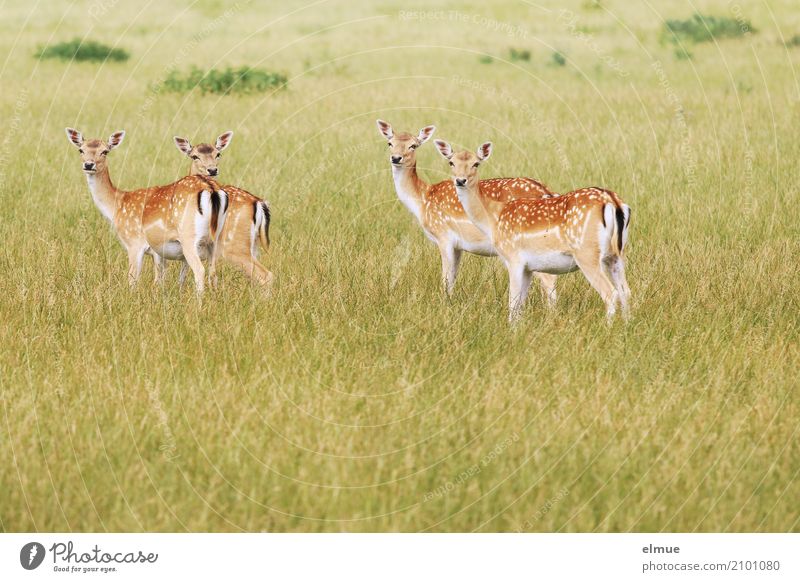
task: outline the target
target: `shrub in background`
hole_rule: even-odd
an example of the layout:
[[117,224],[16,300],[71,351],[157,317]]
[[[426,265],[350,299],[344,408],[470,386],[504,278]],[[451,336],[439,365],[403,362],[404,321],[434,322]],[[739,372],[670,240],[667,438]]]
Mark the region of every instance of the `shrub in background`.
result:
[[83,61],[98,62],[111,61],[122,62],[127,60],[130,55],[126,50],[119,48],[113,48],[100,42],[77,39],[41,48],[36,55],[39,59],[48,59],[55,58],[67,61]]
[[565,66],[567,61],[565,56],[562,52],[558,51],[554,51],[551,56],[551,64],[561,67]]
[[750,32],[756,32],[749,21],[745,20],[740,21],[735,18],[710,16],[695,13],[691,18],[683,20],[675,19],[666,21],[664,25],[664,34],[668,40],[676,44],[679,39],[697,43],[710,41],[714,39],[733,38],[741,37]]
[[280,73],[244,66],[246,67],[233,68],[229,67],[221,70],[213,69],[206,71],[193,67],[186,75],[173,70],[166,79],[163,86],[166,91],[175,92],[187,92],[197,88],[204,94],[208,93],[227,94],[233,93],[252,94],[285,87],[288,81],[286,75]]
[[530,61],[531,57],[531,52],[526,49],[517,49],[512,47],[510,50],[510,61]]
[[676,46],[674,50],[674,54],[677,60],[691,60],[693,56],[692,52],[687,49],[686,47],[681,45],[682,46]]

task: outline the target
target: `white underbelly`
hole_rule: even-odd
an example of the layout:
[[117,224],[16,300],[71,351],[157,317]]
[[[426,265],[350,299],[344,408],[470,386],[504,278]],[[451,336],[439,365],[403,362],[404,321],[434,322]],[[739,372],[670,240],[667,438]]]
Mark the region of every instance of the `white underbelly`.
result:
[[496,250],[489,240],[477,241],[456,240],[456,248],[457,248],[470,253],[483,256],[496,256],[497,254]]
[[546,253],[523,253],[523,259],[528,270],[544,273],[555,274],[562,274],[571,272],[577,269],[577,265],[572,255],[560,252],[548,252]]
[[177,241],[169,241],[156,250],[161,256],[169,260],[178,260],[183,259],[183,252],[181,244]]

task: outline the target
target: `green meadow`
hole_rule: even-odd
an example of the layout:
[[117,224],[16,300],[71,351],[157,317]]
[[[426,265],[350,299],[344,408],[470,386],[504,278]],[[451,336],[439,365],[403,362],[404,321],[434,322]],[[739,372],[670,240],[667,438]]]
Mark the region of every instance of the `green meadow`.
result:
[[[0,531],[600,531],[800,531],[800,468],[798,378],[800,119],[800,12],[792,0],[629,2],[621,0],[392,2],[385,0],[131,2],[47,0],[0,5],[0,217]],[[436,136],[466,149],[491,139],[495,149],[481,176],[532,176],[559,192],[595,185],[615,190],[632,209],[627,274],[633,296],[631,323],[606,326],[602,302],[579,272],[558,278],[559,306],[550,314],[534,292],[521,324],[511,329],[506,322],[507,273],[497,259],[466,256],[451,300],[440,290],[440,255],[396,196],[378,117],[407,132],[435,123]],[[222,179],[270,200],[272,249],[260,259],[276,276],[268,296],[231,267],[220,266],[221,284],[198,301],[190,285],[179,290],[175,263],[163,288],[154,287],[150,259],[137,288],[128,289],[126,254],[93,202],[65,125],[102,139],[126,129],[125,142],[108,156],[112,180],[126,190],[174,181],[190,169],[171,136],[209,142],[228,128],[236,132],[220,163]],[[126,51],[128,60],[38,58],[43,48],[78,38]],[[431,183],[449,178],[447,165],[431,143],[418,151],[420,175]],[[210,89],[180,84],[195,70],[218,72]],[[254,68],[249,90],[232,91],[229,73]],[[699,20],[718,34],[707,34],[689,22],[697,11],[724,21]]]

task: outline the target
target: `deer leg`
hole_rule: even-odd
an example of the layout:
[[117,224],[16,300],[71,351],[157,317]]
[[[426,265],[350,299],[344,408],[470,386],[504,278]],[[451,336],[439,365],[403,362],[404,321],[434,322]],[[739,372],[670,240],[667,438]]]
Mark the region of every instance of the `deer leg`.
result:
[[184,245],[184,258],[189,267],[192,271],[195,279],[196,290],[198,294],[202,294],[204,290],[204,285],[205,269],[196,248],[192,245]]
[[154,286],[163,285],[165,279],[167,260],[157,253],[153,252],[152,255],[154,266]]
[[606,263],[611,280],[617,292],[620,305],[623,317],[627,322],[630,316],[629,298],[630,300],[630,289],[626,280],[624,258],[620,256],[614,256],[606,259]]
[[147,245],[139,245],[141,246],[130,247],[128,250],[128,258],[129,262],[128,279],[129,284],[132,288],[136,284],[141,274],[142,267],[144,256],[147,250]]
[[256,279],[268,292],[271,288],[274,278],[273,273],[267,269],[262,265],[256,261]]
[[535,272],[534,274],[539,280],[541,293],[546,306],[551,309],[556,308],[557,296],[556,285],[557,275]]
[[187,274],[188,274],[189,266],[187,262],[183,259],[179,276],[179,288],[183,288]]
[[273,277],[272,273],[268,270],[258,261],[248,254],[247,256],[235,255],[230,255],[226,256],[226,260],[241,270],[249,278],[263,287],[268,288],[271,284]]
[[257,241],[257,232],[254,232],[254,236],[251,243],[250,258],[254,266],[254,278],[263,286],[268,289],[271,287],[274,277],[274,275],[258,260]]
[[586,253],[582,255],[575,255],[576,262],[581,271],[590,283],[599,294],[606,305],[606,314],[609,322],[612,321],[616,311],[617,292],[612,282],[609,278],[604,268],[602,260],[597,256],[586,256],[590,254]]
[[442,280],[444,288],[448,296],[452,296],[456,279],[458,273],[462,252],[460,249],[456,249],[449,241],[439,245],[442,261]]
[[209,264],[208,275],[209,279],[209,283],[212,288],[216,288],[217,286],[216,261],[219,243],[214,243],[210,249]]
[[509,283],[509,322],[514,323],[520,318],[528,293],[532,277],[532,272],[528,270],[524,264],[512,263],[508,263]]

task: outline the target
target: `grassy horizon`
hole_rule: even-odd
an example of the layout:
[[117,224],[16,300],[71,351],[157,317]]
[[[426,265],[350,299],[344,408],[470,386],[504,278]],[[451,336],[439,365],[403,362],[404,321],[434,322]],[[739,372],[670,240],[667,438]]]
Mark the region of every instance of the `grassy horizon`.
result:
[[[800,32],[800,16],[789,1],[736,3],[756,34],[688,45],[688,61],[663,39],[664,22],[703,14],[737,18],[726,1],[674,2],[657,13],[649,4],[604,0],[598,10],[579,0],[537,7],[521,2],[446,2],[398,7],[388,2],[327,2],[273,6],[205,0],[186,7],[170,0],[148,7],[51,0],[46,8],[3,6],[0,113],[7,124],[0,140],[0,191],[3,197],[0,311],[0,531],[799,531],[800,407],[797,396],[800,237],[797,210],[800,149],[796,137],[800,50],[782,42]],[[602,302],[578,272],[559,278],[559,308],[547,314],[535,292],[517,328],[506,326],[507,275],[498,260],[466,256],[452,300],[441,293],[439,255],[395,195],[385,144],[374,124],[380,116],[402,132],[436,124],[436,137],[470,149],[489,139],[496,147],[480,176],[533,176],[559,192],[596,184],[614,190],[634,209],[627,255],[634,319],[606,327]],[[220,289],[208,291],[201,303],[177,286],[178,265],[171,265],[166,287],[154,290],[149,258],[138,288],[127,289],[125,252],[92,202],[75,149],[63,135],[66,125],[98,138],[124,128],[126,141],[108,156],[112,180],[124,189],[171,182],[188,171],[188,161],[172,144],[173,134],[208,143],[227,128],[236,133],[220,164],[222,178],[271,201],[272,249],[261,260],[277,277],[269,298],[224,265]],[[270,94],[228,96],[158,91],[170,70],[204,69],[250,67],[287,72],[288,87]],[[125,48],[132,55],[125,65],[37,61],[35,48],[78,36]],[[419,173],[431,183],[448,178],[448,169],[432,144],[419,149]],[[510,59],[511,49],[530,52],[530,60]]]

